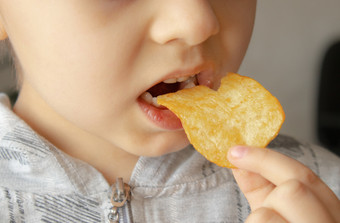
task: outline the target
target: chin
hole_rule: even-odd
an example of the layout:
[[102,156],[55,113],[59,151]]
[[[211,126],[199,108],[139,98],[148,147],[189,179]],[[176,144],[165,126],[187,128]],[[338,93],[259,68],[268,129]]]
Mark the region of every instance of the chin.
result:
[[156,137],[143,148],[150,148],[140,152],[143,154],[140,154],[141,156],[154,157],[160,156],[179,151],[187,147],[190,143],[186,136],[183,130],[183,132],[178,134],[174,134],[175,136],[171,135],[166,137]]
[[177,152],[185,148],[189,145],[190,145],[189,140],[188,142],[172,146],[173,147],[165,148],[166,149],[162,148],[161,148],[156,152],[152,155],[151,156],[155,157],[165,155],[170,153]]

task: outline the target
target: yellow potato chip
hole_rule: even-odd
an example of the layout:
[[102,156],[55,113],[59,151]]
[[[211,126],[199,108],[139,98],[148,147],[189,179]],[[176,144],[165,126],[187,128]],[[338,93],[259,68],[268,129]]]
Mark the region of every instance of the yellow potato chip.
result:
[[250,78],[233,73],[228,73],[221,81],[221,85],[217,92],[205,86],[197,86],[193,88],[180,90],[176,92],[158,96],[157,102],[166,107],[176,114],[180,119],[189,140],[196,150],[212,162],[223,167],[233,168],[233,166],[227,159],[227,152],[232,146],[239,145],[245,145],[263,148],[267,146],[269,142],[276,137],[282,125],[285,118],[284,112],[279,102],[275,97],[256,81]]

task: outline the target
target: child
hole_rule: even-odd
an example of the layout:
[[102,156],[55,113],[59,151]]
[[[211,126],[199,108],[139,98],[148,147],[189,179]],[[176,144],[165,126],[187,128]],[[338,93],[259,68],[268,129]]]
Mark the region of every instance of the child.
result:
[[239,169],[234,171],[216,166],[205,159],[190,146],[179,121],[169,110],[159,108],[154,101],[157,95],[180,89],[187,85],[201,84],[216,89],[223,74],[228,71],[237,72],[246,51],[252,31],[256,5],[255,0],[32,0],[0,0],[0,30],[2,40],[8,39],[13,50],[20,87],[20,93],[12,111],[6,96],[1,95],[0,120],[0,214],[2,222],[241,222],[303,222],[339,222],[340,196],[340,159],[329,152],[306,144],[302,144],[289,137],[280,136],[269,145],[273,148],[300,161],[299,162],[274,151],[240,146],[230,150],[228,157]]

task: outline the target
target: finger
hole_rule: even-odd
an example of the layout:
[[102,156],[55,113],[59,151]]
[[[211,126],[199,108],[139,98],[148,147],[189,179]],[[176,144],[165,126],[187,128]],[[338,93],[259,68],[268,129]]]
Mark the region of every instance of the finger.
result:
[[268,195],[275,187],[272,183],[260,175],[246,170],[238,169],[233,169],[233,175],[241,190],[244,194],[252,210],[255,210],[259,208],[262,204],[265,199]]
[[340,201],[332,191],[307,167],[295,160],[272,150],[240,146],[229,149],[228,157],[229,161],[238,168],[254,172],[262,176],[274,184],[279,185],[289,180],[296,179],[308,186],[310,189],[318,198],[323,204],[329,206],[331,214],[333,215],[335,219],[340,219]]
[[325,206],[324,206],[309,188],[304,184],[297,180],[291,180],[275,188],[263,203],[264,207],[272,209],[278,212],[282,216],[289,222],[293,222],[324,223],[334,223],[336,222]]
[[267,208],[263,207],[256,210],[249,215],[245,223],[288,223],[287,221],[276,212],[274,210]]

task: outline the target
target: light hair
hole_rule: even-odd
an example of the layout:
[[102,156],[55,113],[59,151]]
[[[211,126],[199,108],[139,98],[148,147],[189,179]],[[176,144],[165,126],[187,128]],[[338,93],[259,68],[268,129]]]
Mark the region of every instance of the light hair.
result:
[[1,62],[6,62],[8,61],[4,61],[7,57],[8,59],[8,46],[7,48],[8,42],[7,44],[8,40],[7,39],[5,40],[0,41],[0,58]]
[[5,63],[10,65],[11,69],[9,70],[11,70],[10,74],[14,76],[16,80],[16,89],[19,90],[21,85],[21,77],[17,71],[19,65],[17,61],[17,58],[14,51],[12,46],[8,38],[7,38],[4,40],[0,41],[0,63],[3,64]]

